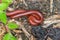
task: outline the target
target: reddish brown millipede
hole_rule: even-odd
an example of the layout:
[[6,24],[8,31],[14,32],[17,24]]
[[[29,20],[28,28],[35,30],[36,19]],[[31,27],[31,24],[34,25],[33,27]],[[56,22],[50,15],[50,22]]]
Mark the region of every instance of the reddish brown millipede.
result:
[[7,17],[8,16],[11,18],[18,18],[23,16],[27,16],[28,17],[28,21],[29,21],[31,25],[37,25],[42,23],[43,21],[43,17],[41,13],[37,11],[30,11],[22,10],[18,10],[10,13],[7,13]]

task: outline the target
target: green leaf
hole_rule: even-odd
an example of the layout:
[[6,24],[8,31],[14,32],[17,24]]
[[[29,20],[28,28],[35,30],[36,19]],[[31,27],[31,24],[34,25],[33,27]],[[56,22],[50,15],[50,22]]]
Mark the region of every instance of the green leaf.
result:
[[3,40],[16,40],[18,39],[11,34],[12,33],[8,33],[4,35]]
[[2,0],[2,3],[6,3],[11,4],[12,2],[12,0]]
[[6,13],[2,11],[0,11],[0,21],[5,24],[7,23],[7,20]]
[[9,30],[10,29],[14,29],[18,28],[18,25],[17,24],[13,22],[9,22],[8,25]]
[[6,10],[8,8],[9,4],[5,3],[0,3],[0,10]]

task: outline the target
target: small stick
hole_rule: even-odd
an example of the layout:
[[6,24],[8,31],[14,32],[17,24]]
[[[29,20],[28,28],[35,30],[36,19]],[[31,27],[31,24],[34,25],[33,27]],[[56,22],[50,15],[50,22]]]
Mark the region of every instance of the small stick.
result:
[[35,37],[31,35],[32,36],[28,39],[31,40],[36,40],[36,38]]
[[28,6],[26,2],[24,1],[26,0],[22,0],[26,7],[27,6]]
[[60,19],[60,15],[53,15],[45,19],[45,21],[51,20]]
[[21,28],[25,34],[28,38],[31,36],[27,31],[24,26],[25,25],[23,25],[20,23],[19,23]]
[[31,36],[27,31],[24,26],[24,25],[21,24],[23,23],[16,21],[15,21],[20,27],[24,33],[28,38]]
[[53,10],[53,0],[50,0],[50,11],[52,14]]
[[22,40],[21,34],[20,36],[19,34],[19,39],[17,40]]
[[48,24],[46,25],[41,26],[45,28],[46,28],[55,23],[60,23],[60,20],[56,20],[52,21],[47,21],[49,22],[45,21],[44,20],[44,24]]
[[20,30],[14,30],[12,31],[18,34],[19,33],[24,33]]

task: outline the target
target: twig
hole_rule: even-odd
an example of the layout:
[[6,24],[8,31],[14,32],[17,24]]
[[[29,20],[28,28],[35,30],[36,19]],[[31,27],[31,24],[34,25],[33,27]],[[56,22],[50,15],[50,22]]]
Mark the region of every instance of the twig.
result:
[[19,39],[17,40],[22,40],[21,34],[20,36],[19,34]]
[[46,28],[55,23],[60,23],[60,20],[55,20],[53,21],[43,21],[45,22],[43,23],[48,25],[43,25],[42,27]]
[[3,36],[6,31],[4,25],[2,24],[0,24],[0,40],[2,40]]
[[24,26],[25,25],[23,25],[20,23],[19,23],[21,28],[25,34],[28,38],[31,36],[27,31]]
[[6,30],[3,24],[0,24],[0,36],[4,34],[6,31]]
[[46,21],[51,20],[60,19],[60,15],[53,15],[45,19]]
[[20,30],[13,30],[13,32],[18,33],[24,33]]
[[24,26],[24,25],[21,24],[21,22],[15,21],[20,27],[24,33],[28,38],[31,36],[27,31]]
[[28,6],[26,2],[24,1],[26,0],[22,0],[26,7],[27,6]]
[[53,10],[53,0],[50,0],[50,11],[52,14]]
[[28,39],[31,40],[35,40],[37,39],[33,36],[32,36]]

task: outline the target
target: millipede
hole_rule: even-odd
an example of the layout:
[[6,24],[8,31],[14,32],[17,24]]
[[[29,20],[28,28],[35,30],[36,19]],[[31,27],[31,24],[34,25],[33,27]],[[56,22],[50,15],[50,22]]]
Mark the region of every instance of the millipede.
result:
[[41,12],[37,11],[29,10],[31,11],[23,10],[18,10],[5,14],[11,18],[18,18],[24,16],[26,16],[27,17],[30,24],[33,25],[37,25],[42,23],[43,21],[43,16]]

